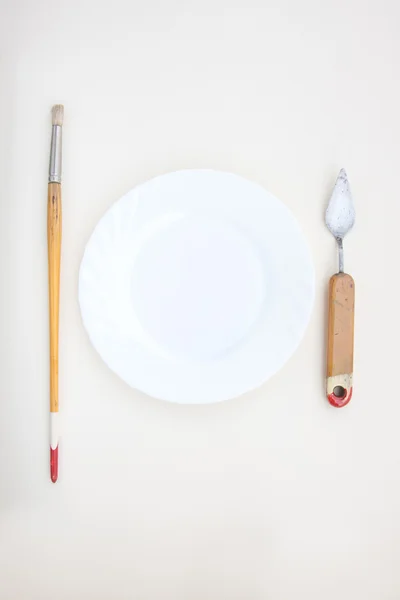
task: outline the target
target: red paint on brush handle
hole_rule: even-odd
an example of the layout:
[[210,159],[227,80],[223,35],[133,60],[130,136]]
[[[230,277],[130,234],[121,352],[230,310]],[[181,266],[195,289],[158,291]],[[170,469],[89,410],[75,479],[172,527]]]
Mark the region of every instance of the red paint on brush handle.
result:
[[58,477],[58,444],[57,447],[54,449],[50,447],[50,470],[51,480],[54,484],[57,481]]
[[327,395],[327,397],[331,405],[335,407],[340,408],[345,406],[350,402],[352,395],[353,388],[351,387],[350,389],[346,389],[346,392],[344,396],[340,397],[336,396],[332,391],[332,393]]

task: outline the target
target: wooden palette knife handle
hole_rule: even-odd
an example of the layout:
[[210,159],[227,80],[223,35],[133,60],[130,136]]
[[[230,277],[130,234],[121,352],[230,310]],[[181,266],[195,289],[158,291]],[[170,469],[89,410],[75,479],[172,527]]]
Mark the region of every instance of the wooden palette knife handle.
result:
[[347,405],[352,396],[353,386],[353,357],[354,335],[354,309],[355,287],[353,278],[349,275],[344,273],[338,273],[331,277],[329,285],[328,345],[326,389],[329,402],[335,407],[339,408]]

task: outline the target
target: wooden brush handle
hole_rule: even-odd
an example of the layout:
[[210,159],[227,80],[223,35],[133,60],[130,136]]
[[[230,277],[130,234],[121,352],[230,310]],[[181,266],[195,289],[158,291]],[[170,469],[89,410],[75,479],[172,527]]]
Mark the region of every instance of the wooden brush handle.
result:
[[353,381],[353,354],[354,332],[354,307],[355,287],[353,278],[349,275],[344,273],[339,273],[331,277],[329,285],[328,345],[327,370],[327,396],[330,403],[336,407],[344,407],[350,400],[352,395]]
[[50,412],[58,412],[58,348],[59,326],[59,305],[60,271],[61,241],[62,227],[61,186],[59,183],[49,183],[48,188],[48,218],[47,223],[48,245],[48,266],[49,288],[49,308],[50,330]]

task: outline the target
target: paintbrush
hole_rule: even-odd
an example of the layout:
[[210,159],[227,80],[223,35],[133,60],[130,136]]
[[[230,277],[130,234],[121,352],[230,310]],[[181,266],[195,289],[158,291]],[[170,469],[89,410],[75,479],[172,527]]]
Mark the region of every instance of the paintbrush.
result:
[[50,350],[50,473],[52,482],[56,483],[58,476],[58,449],[59,441],[58,418],[59,405],[58,396],[58,357],[59,335],[59,303],[60,281],[60,266],[62,223],[61,188],[62,140],[62,129],[64,109],[63,105],[55,105],[52,109],[52,131],[48,186],[48,209],[47,220],[48,254],[49,302]]

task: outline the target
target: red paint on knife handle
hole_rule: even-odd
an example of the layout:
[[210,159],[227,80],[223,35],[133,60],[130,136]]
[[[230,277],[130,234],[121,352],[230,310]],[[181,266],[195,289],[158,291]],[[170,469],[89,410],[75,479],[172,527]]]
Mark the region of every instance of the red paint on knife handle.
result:
[[332,392],[332,393],[327,395],[327,397],[331,405],[335,407],[340,408],[345,406],[350,402],[352,395],[353,388],[351,387],[350,389],[346,389],[346,393],[342,396],[341,397],[337,396]]
[[57,481],[58,477],[58,444],[57,447],[54,449],[50,447],[50,473],[52,482],[54,483]]

